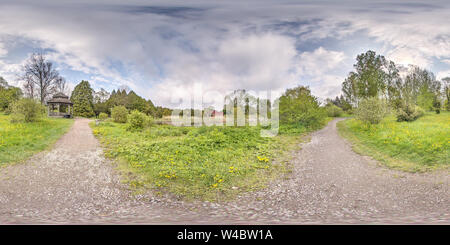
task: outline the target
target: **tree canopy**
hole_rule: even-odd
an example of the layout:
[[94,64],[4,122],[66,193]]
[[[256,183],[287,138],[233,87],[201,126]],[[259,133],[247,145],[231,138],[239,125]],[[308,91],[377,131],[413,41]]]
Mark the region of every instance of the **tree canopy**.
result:
[[22,92],[20,88],[12,86],[9,85],[6,80],[2,77],[0,77],[0,111],[4,111],[8,109],[13,102],[19,100],[22,95]]
[[75,116],[90,117],[94,116],[95,115],[93,107],[93,94],[94,92],[90,85],[88,81],[87,81],[82,80],[77,86],[76,85],[73,91],[71,96],[71,100],[73,104],[74,114]]

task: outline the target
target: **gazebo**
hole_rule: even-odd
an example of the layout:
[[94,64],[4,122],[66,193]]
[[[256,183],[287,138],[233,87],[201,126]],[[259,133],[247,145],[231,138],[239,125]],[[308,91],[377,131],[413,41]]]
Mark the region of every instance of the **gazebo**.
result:
[[48,116],[57,117],[66,117],[70,118],[72,117],[73,109],[73,104],[69,99],[69,97],[64,94],[60,92],[53,95],[53,98],[48,101],[47,102],[47,106]]

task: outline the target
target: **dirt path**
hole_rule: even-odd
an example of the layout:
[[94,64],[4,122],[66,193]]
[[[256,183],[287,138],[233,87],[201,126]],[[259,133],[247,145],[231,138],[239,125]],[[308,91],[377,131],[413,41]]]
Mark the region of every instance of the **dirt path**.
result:
[[310,142],[303,145],[302,150],[296,153],[293,163],[293,172],[288,179],[282,179],[270,185],[267,189],[256,192],[244,194],[235,201],[226,203],[214,203],[204,202],[188,203],[164,197],[156,197],[150,194],[135,196],[121,183],[110,162],[105,159],[97,141],[92,134],[86,119],[77,119],[69,132],[59,140],[51,151],[38,154],[24,164],[13,165],[0,170],[0,223],[176,223],[180,224],[225,223],[241,224],[260,223],[288,223],[292,224],[323,223],[450,223],[449,176],[448,171],[420,174],[403,173],[376,166],[376,162],[353,152],[349,144],[339,137],[336,130],[336,119],[323,129],[312,134]]

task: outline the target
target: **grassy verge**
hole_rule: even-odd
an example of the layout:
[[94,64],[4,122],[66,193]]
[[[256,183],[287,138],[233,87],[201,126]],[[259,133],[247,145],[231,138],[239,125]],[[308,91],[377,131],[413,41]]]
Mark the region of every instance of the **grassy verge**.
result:
[[7,163],[15,163],[26,159],[38,152],[46,149],[64,134],[69,129],[73,122],[73,120],[63,119],[44,118],[39,121],[31,123],[10,123],[10,116],[0,114],[0,166],[4,165]]
[[366,125],[355,119],[351,119],[339,122],[338,126],[340,134],[352,142],[354,150],[361,154],[368,155],[380,161],[390,168],[411,172],[422,172],[435,169],[448,168],[450,161],[450,112],[444,112],[440,114],[429,113],[413,122],[396,122],[395,117],[391,116],[384,119],[379,125]]
[[264,187],[269,181],[283,173],[290,172],[288,163],[292,155],[291,151],[299,148],[299,143],[303,136],[308,130],[301,126],[293,127],[282,127],[278,136],[270,138],[260,137],[260,127],[177,127],[169,125],[156,125],[141,132],[131,132],[126,130],[126,125],[109,122],[103,122],[98,125],[90,124],[95,134],[105,148],[105,156],[117,159],[119,163],[119,168],[125,176],[124,180],[137,190],[153,189],[157,193],[171,193],[188,200],[197,199],[215,201],[231,199],[238,193]]

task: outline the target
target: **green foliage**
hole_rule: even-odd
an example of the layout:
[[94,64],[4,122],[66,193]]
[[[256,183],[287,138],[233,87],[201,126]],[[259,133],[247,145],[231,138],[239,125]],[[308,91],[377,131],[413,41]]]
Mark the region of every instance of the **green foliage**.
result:
[[398,95],[398,81],[400,81],[399,72],[394,63],[386,60],[384,56],[378,55],[373,51],[370,50],[357,56],[356,61],[354,65],[355,71],[350,72],[348,76],[342,84],[342,90],[346,100],[356,105],[362,99],[372,97],[377,97],[382,94],[387,94],[390,100]]
[[450,77],[446,77],[442,79],[442,81],[443,93],[445,101],[444,104],[444,108],[448,111],[450,111]]
[[356,118],[365,123],[376,124],[380,123],[387,113],[387,108],[386,103],[382,100],[375,97],[369,97],[371,98],[366,98],[360,101],[357,108],[356,107],[355,114]]
[[32,99],[26,98],[22,98],[12,104],[12,114],[11,121],[14,122],[32,122],[36,121],[43,116],[45,109],[46,108],[39,103]]
[[331,117],[339,117],[343,114],[343,110],[339,107],[333,104],[328,104],[325,108],[328,116]]
[[7,82],[1,77],[0,78],[0,111],[9,111],[9,107],[12,103],[16,101],[22,96],[22,92],[20,88],[9,86]]
[[127,121],[128,114],[128,110],[123,106],[115,106],[115,107],[111,109],[111,117],[112,117],[114,122],[121,123],[126,123]]
[[137,110],[133,110],[128,117],[128,120],[129,124],[127,128],[129,130],[142,130],[146,125],[147,120],[148,120],[146,115],[143,113]]
[[417,106],[410,104],[406,104],[399,108],[398,108],[396,117],[398,122],[406,121],[409,122],[417,120],[417,119],[425,114],[425,111],[421,108]]
[[47,118],[45,117],[38,121],[26,123],[10,123],[12,115],[2,115],[0,112],[0,168],[3,164],[19,162],[28,158],[38,152],[46,149],[63,135],[69,129],[73,122],[73,120],[60,118]]
[[312,95],[308,87],[299,86],[291,89],[287,89],[285,93],[280,97],[279,102],[280,120],[281,124],[300,124],[306,127],[315,128],[321,127],[324,123],[325,118],[326,114],[323,108],[321,108],[317,98]]
[[[438,111],[433,104],[437,101],[441,101],[441,82],[437,81],[433,73],[424,69],[417,67],[412,67],[406,77],[402,78],[399,71],[394,62],[388,60],[372,51],[368,51],[357,56],[356,64],[354,65],[355,71],[350,72],[348,76],[342,84],[342,90],[345,100],[356,106],[361,99],[372,97],[383,97],[393,109],[397,109],[402,106],[403,101],[417,105],[426,110],[433,110]],[[447,80],[450,84],[450,78],[448,80],[442,79],[444,84]]]
[[172,114],[172,110],[171,109],[159,106],[158,105],[155,109],[155,110],[154,114],[153,114],[155,118],[163,118],[165,116],[170,116]]
[[94,110],[93,107],[93,90],[90,85],[88,81],[83,81],[78,84],[74,89],[71,96],[71,100],[73,103],[73,108],[75,117],[76,116],[87,117],[91,117],[95,116]]
[[437,100],[434,100],[433,105],[433,109],[435,110],[436,114],[439,114],[441,109],[441,101]]
[[395,116],[389,116],[379,124],[370,126],[353,119],[346,120],[338,123],[339,132],[353,143],[354,149],[360,153],[371,156],[384,163],[389,167],[411,172],[424,171],[439,168],[447,168],[450,163],[450,142],[448,138],[450,134],[450,112],[442,112],[441,114],[427,113],[414,122],[396,122]]
[[338,107],[342,109],[343,111],[347,112],[352,110],[352,106],[349,101],[345,99],[343,95],[339,96],[341,97],[337,96],[336,95],[335,99],[327,99],[327,104],[333,104]]
[[107,119],[108,119],[109,116],[107,116],[109,115],[103,112],[101,112],[98,117],[99,119],[103,121]]
[[120,105],[126,107],[129,111],[137,110],[148,115],[153,115],[157,112],[152,102],[149,99],[148,101],[141,97],[137,95],[134,91],[126,92],[126,90],[118,90],[116,93],[115,89],[105,103],[107,108],[112,108]]
[[423,90],[418,96],[417,99],[417,105],[426,110],[429,111],[433,110],[433,102],[435,95],[431,92],[427,90]]

